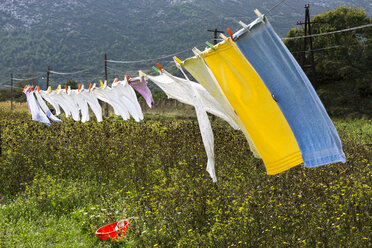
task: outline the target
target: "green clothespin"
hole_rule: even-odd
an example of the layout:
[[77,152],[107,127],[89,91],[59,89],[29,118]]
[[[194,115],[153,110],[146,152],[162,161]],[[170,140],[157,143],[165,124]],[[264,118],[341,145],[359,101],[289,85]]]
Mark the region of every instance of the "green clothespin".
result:
[[152,66],[152,68],[154,71],[159,73],[160,74],[161,73],[159,69],[154,66]]
[[206,42],[205,44],[210,47],[213,51],[217,51],[216,50],[212,44],[207,41]]

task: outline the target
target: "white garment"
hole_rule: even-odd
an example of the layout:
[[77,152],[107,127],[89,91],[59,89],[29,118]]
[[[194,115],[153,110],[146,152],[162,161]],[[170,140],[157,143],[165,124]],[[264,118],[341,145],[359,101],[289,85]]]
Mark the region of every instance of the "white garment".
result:
[[41,91],[43,90],[39,91],[39,95],[44,99],[50,104],[52,105],[56,112],[57,117],[59,115],[60,115],[61,112],[60,111],[59,105],[55,102],[53,98],[50,97],[48,92],[46,91]]
[[27,90],[30,88],[26,88],[24,92],[25,93],[29,109],[30,112],[32,116],[32,120],[35,121],[43,123],[49,126],[51,125],[50,121],[49,120],[45,114],[40,108],[34,96],[34,92],[31,90],[32,91]]
[[125,79],[124,81],[113,82],[112,89],[115,93],[115,96],[119,98],[119,101],[123,103],[127,108],[132,117],[138,122],[144,119],[143,114],[141,108],[134,90],[128,83]]
[[81,114],[81,122],[84,123],[88,121],[89,121],[89,110],[87,102],[80,96],[78,90],[71,90],[70,86],[68,89],[68,94],[71,98],[72,100],[78,108]]
[[59,89],[56,95],[61,97],[61,101],[60,102],[63,109],[63,106],[68,109],[69,113],[71,113],[72,116],[75,121],[80,121],[80,117],[79,108],[70,94],[64,89]]
[[42,98],[38,91],[33,92],[35,93],[37,100],[41,108],[50,120],[51,120],[55,122],[62,122],[62,121],[52,114],[50,110]]
[[147,77],[161,88],[166,93],[168,97],[193,106],[195,107],[197,117],[205,149],[207,154],[208,160],[206,169],[212,178],[213,182],[217,181],[215,173],[214,141],[213,133],[207,113],[207,111],[220,117],[229,122],[233,127],[237,128],[236,123],[221,110],[218,103],[203,87],[196,83],[189,80],[176,77],[165,71],[159,76],[151,76],[147,75]]
[[165,72],[158,76],[153,76],[147,75],[148,78],[156,84],[167,94],[168,98],[172,98],[177,100],[183,103],[194,106],[194,101],[190,94],[191,89],[189,85],[191,84],[195,88],[199,95],[201,100],[201,103],[204,107],[206,111],[223,119],[229,123],[233,128],[238,130],[239,128],[235,121],[228,116],[220,105],[200,84],[180,78],[172,76],[171,74]]
[[84,87],[84,85],[82,85],[82,88],[78,95],[85,101],[86,101],[92,110],[96,117],[98,122],[102,122],[103,118],[102,117],[102,112],[101,107],[96,96],[93,94],[88,91],[90,90],[85,90]]
[[121,116],[124,120],[128,120],[129,118],[129,113],[125,106],[121,103],[118,100],[113,94],[110,87],[108,87],[106,81],[103,87],[93,89],[92,93],[99,99],[109,104],[113,107],[115,115],[117,115]]

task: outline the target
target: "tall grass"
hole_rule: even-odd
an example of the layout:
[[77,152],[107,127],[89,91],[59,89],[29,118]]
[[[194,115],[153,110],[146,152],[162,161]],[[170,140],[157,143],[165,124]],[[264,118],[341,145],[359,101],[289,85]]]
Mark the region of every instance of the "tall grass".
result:
[[[220,120],[213,122],[218,183],[213,183],[205,170],[207,160],[197,124],[194,120],[174,120],[166,118],[151,118],[139,123],[132,121],[122,121],[112,117],[101,123],[77,123],[67,119],[60,123],[47,127],[31,121],[27,113],[0,111],[2,138],[2,155],[0,159],[0,247],[232,247],[286,247],[371,247],[371,169],[370,165],[372,126],[371,120],[335,120],[347,157],[347,163],[330,165],[311,169],[306,169],[300,166],[275,176],[267,176],[262,162],[253,157],[242,134],[233,130]],[[126,240],[119,242],[101,242],[94,235],[95,230],[104,224],[131,217],[131,225]]]

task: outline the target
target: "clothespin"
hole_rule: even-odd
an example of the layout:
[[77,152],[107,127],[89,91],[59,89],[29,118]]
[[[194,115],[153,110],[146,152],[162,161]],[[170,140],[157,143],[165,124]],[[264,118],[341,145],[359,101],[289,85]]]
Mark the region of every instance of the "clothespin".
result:
[[[233,33],[230,28],[227,28],[227,30],[232,41],[234,41],[233,37]],[[222,33],[221,32],[221,34],[222,34]]]
[[33,90],[34,86],[31,86],[28,90],[28,92],[31,92]]
[[38,86],[37,89],[38,92],[40,92],[40,86]]
[[66,84],[65,86],[65,91],[67,95],[68,88]]
[[104,85],[101,79],[100,82],[101,88],[104,88]]
[[158,63],[156,64],[160,71],[161,73],[163,71],[163,67],[159,64],[161,63]]
[[28,90],[29,85],[26,85],[23,90],[23,92],[26,92],[27,88]]
[[57,94],[59,90],[60,90],[61,86],[62,85],[58,85],[57,89],[56,90]]
[[207,41],[206,40],[205,44],[210,47],[213,51],[217,51],[216,50],[212,44]]
[[48,96],[50,94],[51,90],[51,86],[49,86],[47,90]]
[[142,77],[144,77],[147,81],[148,79],[148,78],[146,74],[140,70],[139,71],[139,76]]
[[91,91],[92,87],[92,83],[90,83],[89,88],[89,94]]
[[241,21],[239,21],[239,23],[246,31],[250,32],[250,31],[247,24],[246,24]]
[[115,78],[114,83],[117,83],[118,82],[118,78]]
[[128,83],[129,85],[130,83],[130,78],[128,74],[125,74],[125,77]]
[[182,62],[178,57],[175,56],[173,57],[174,61],[175,61],[180,65],[184,64]]
[[199,56],[200,56],[201,52],[198,48],[194,47],[192,50],[194,54],[194,55]]
[[220,37],[226,42],[228,41],[228,38],[222,33],[220,33]]
[[78,87],[78,92],[82,91],[81,90],[81,84],[79,84]]
[[265,22],[262,17],[263,16],[261,12],[257,9],[255,9],[254,12],[261,21],[261,22],[265,24]]
[[158,68],[157,68],[154,66],[152,66],[152,68],[154,71],[159,73],[160,75],[161,73]]

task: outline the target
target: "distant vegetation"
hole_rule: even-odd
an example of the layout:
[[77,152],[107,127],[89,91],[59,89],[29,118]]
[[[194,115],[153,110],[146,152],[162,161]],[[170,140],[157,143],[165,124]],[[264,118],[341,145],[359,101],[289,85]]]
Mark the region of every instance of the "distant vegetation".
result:
[[[366,28],[353,31],[318,37],[313,38],[313,46],[316,68],[316,81],[318,93],[329,111],[332,115],[341,116],[348,114],[358,114],[371,115],[372,111],[372,28]],[[344,7],[340,7],[336,9],[316,16],[310,21],[314,22],[312,29],[313,34],[317,34],[350,28],[372,23],[372,18],[367,17],[366,13],[363,9],[359,9]],[[303,43],[303,39],[285,40],[287,46],[291,51],[297,60],[302,63],[302,52],[298,52],[304,50]],[[288,34],[287,37],[304,36],[304,30],[296,28],[291,30]],[[310,65],[310,54],[306,51],[305,65]],[[307,67],[305,71],[311,80],[312,76],[311,68]]]

